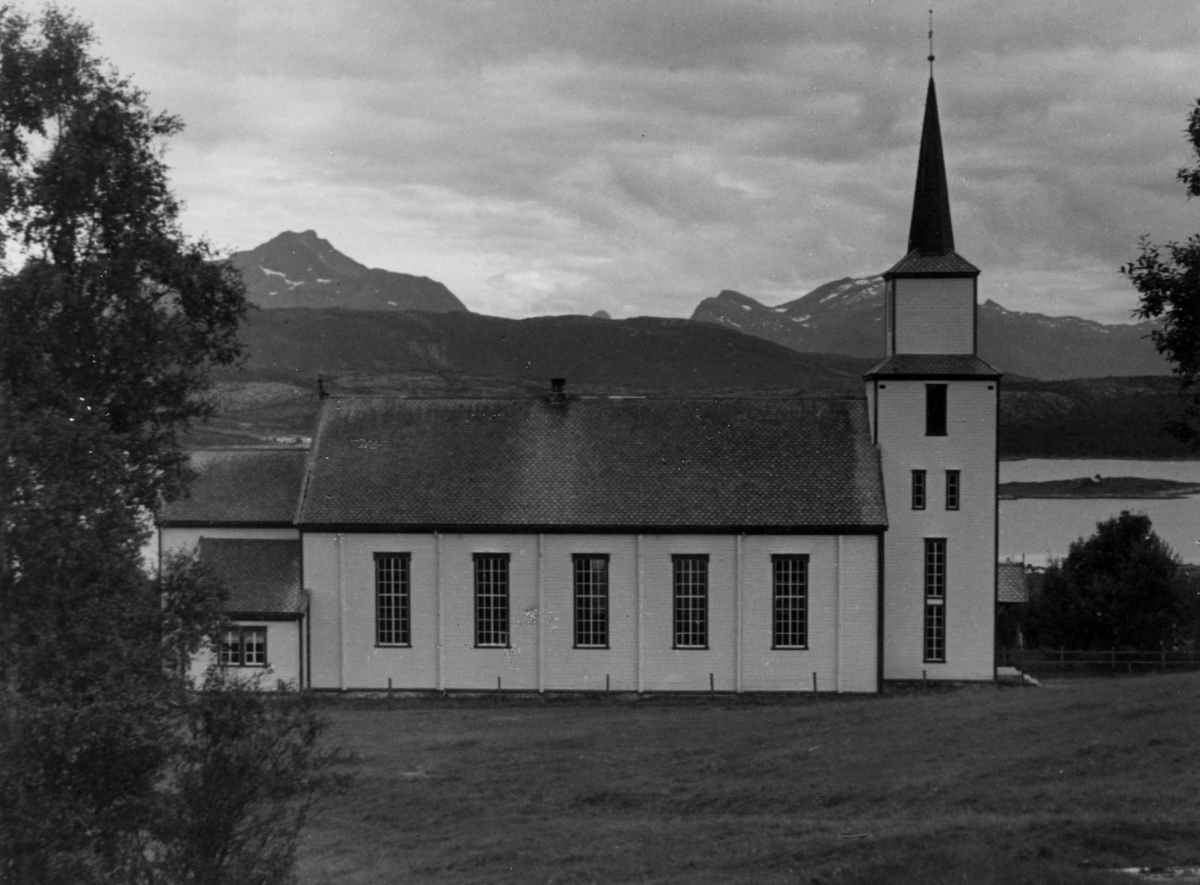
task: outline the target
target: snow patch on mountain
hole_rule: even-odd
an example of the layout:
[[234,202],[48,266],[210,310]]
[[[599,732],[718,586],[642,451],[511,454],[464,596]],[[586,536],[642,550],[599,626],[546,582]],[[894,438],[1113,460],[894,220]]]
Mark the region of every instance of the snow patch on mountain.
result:
[[[294,289],[299,286],[304,285],[304,281],[294,281],[288,278],[285,273],[278,271],[259,265],[259,269],[268,276],[280,277],[284,283],[288,286],[289,290]],[[277,294],[277,292],[273,291],[269,294]]]

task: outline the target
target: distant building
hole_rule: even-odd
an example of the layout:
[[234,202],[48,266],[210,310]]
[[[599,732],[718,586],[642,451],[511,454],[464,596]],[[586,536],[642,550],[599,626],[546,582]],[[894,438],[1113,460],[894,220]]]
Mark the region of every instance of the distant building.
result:
[[886,357],[866,374],[866,397],[703,399],[573,396],[559,379],[545,397],[518,400],[325,397],[311,450],[198,453],[192,497],[167,506],[159,520],[163,548],[194,547],[232,580],[234,629],[216,652],[229,667],[271,668],[278,676],[312,688],[570,691],[878,691],[886,680],[994,680],[997,589],[997,416],[1000,374],[977,357],[977,268],[955,253],[934,86],[930,77],[908,252],[887,274]]
[[1024,623],[1027,607],[1031,597],[1031,576],[1023,562],[1001,562],[997,568],[997,643],[1000,649],[1013,649],[1025,647]]

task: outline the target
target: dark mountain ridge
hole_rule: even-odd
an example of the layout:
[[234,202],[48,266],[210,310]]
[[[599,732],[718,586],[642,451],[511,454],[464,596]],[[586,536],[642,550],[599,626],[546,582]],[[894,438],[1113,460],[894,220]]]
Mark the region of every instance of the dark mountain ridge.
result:
[[419,310],[435,312],[466,312],[467,308],[445,285],[429,278],[367,267],[341,253],[311,229],[300,233],[288,231],[253,249],[234,253],[230,261],[242,272],[250,301],[264,309],[299,307],[336,307],[366,310]]
[[625,320],[609,320],[580,316],[559,316],[514,320],[461,312],[380,311],[291,308],[251,313],[241,333],[250,355],[244,371],[252,378],[308,380],[322,375],[430,372],[519,379],[545,384],[554,376],[600,391],[639,390],[671,392],[765,389],[859,391],[869,361],[852,357],[800,353],[760,339],[711,325],[682,320],[645,317]]

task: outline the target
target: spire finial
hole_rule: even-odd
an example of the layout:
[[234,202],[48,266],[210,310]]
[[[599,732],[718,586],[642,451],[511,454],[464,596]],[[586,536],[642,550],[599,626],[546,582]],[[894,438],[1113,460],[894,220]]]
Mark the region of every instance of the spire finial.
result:
[[930,66],[930,76],[932,79],[933,73],[933,63],[935,59],[933,48],[933,10],[929,9],[929,29],[928,33],[929,45],[929,54],[928,59]]

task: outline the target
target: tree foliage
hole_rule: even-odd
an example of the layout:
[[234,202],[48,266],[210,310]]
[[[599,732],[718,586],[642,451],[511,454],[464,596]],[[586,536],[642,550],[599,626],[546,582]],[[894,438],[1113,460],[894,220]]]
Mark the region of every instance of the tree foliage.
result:
[[1032,604],[1030,627],[1035,642],[1041,645],[1074,649],[1121,648],[1130,649],[1173,648],[1181,639],[1194,610],[1194,591],[1176,556],[1153,530],[1148,516],[1123,510],[1119,516],[1100,522],[1093,536],[1073,542],[1064,561],[1052,563],[1045,575],[1043,588]]
[[237,680],[218,668],[208,670],[201,695],[190,704],[181,731],[182,739],[172,772],[176,790],[161,828],[165,830],[163,866],[172,881],[211,885],[226,883],[277,883],[290,882],[299,834],[321,790],[335,783],[328,772],[342,759],[339,751],[320,747],[324,721],[314,714],[309,698],[281,686],[279,695],[265,695],[256,681]]
[[[1174,435],[1194,446],[1200,446],[1200,233],[1182,242],[1170,242],[1159,247],[1143,236],[1139,258],[1120,268],[1139,292],[1139,305],[1133,313],[1137,318],[1159,320],[1161,326],[1150,334],[1156,347],[1172,364],[1186,407],[1182,417],[1169,423],[1168,428]],[[1189,197],[1200,196],[1200,99],[1190,112],[1185,134],[1196,157],[1197,166],[1179,168],[1176,179],[1184,184]]]
[[[241,693],[229,702],[217,691],[189,693],[183,665],[220,626],[221,587],[189,558],[173,559],[154,577],[140,563],[149,514],[184,488],[188,475],[178,436],[191,422],[211,415],[210,370],[239,361],[238,327],[248,308],[240,275],[206,244],[183,235],[163,156],[163,141],[181,130],[179,119],[149,110],[144,95],[95,55],[89,27],[53,6],[34,18],[0,2],[0,677],[0,880],[18,882],[200,882],[172,859],[202,857],[189,782],[221,783],[222,760],[259,758],[260,766],[242,769],[250,785],[285,810],[304,806],[313,766],[298,765],[290,782],[260,756],[274,738],[305,750],[315,765],[323,758],[314,747],[320,721],[309,710],[282,717]],[[278,868],[246,860],[235,879],[210,875],[202,881],[281,881]],[[212,732],[205,723],[233,715],[229,709],[246,714],[242,730]],[[281,812],[284,825],[303,819]]]

